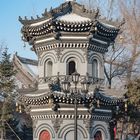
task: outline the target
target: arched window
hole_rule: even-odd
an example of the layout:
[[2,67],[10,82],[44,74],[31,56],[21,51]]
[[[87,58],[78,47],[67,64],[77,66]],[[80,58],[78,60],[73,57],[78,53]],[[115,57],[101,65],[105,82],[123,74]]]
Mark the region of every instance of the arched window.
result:
[[53,65],[52,61],[48,61],[47,64],[47,76],[52,76],[52,65]]
[[92,73],[93,77],[98,77],[99,76],[98,73],[99,73],[98,66],[98,61],[95,59],[94,58],[92,65],[92,71],[93,75]]
[[74,61],[70,61],[68,64],[68,75],[70,75],[76,71],[76,65]]
[[47,77],[52,76],[53,66],[53,64],[51,60],[49,60],[45,62],[45,69],[44,72],[45,70],[44,74],[46,78]]
[[51,140],[50,134],[47,130],[44,130],[40,133],[39,140]]
[[97,131],[95,135],[94,136],[94,140],[102,140],[102,135],[101,131]]

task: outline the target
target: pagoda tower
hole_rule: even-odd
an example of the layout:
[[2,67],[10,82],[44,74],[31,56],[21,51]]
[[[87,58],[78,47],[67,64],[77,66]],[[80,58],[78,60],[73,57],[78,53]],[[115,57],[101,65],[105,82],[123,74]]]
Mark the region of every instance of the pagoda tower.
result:
[[20,93],[19,101],[24,105],[29,112],[33,121],[33,129],[34,131],[33,136],[34,140],[107,140],[113,140],[114,136],[113,130],[116,124],[110,126],[115,110],[119,108],[122,101],[121,99],[113,98],[106,96],[99,88],[103,81],[104,77],[104,54],[108,51],[108,47],[115,41],[119,31],[120,24],[100,18],[99,10],[89,10],[75,1],[67,1],[56,8],[49,11],[45,10],[41,17],[37,16],[37,18],[25,19],[19,17],[19,21],[23,24],[21,31],[23,36],[22,39],[32,45],[32,50],[34,50],[38,57],[38,69],[39,73],[38,90],[25,90]]

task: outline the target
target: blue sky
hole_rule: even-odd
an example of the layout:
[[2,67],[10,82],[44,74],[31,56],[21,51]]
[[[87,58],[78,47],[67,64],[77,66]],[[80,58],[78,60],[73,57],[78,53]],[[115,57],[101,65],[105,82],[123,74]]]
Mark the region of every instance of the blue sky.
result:
[[49,10],[51,6],[54,7],[60,6],[58,5],[62,3],[66,0],[1,0],[0,3],[0,44],[1,42],[5,42],[5,44],[7,44],[10,53],[13,54],[16,52],[21,56],[29,58],[36,58],[36,55],[30,49],[31,46],[28,46],[27,44],[26,48],[23,47],[24,45],[23,41],[21,39],[21,35],[20,31],[22,26],[18,19],[19,16],[23,17],[26,16],[30,18],[32,16],[36,17],[34,16],[38,15],[41,16],[45,9],[46,8]]

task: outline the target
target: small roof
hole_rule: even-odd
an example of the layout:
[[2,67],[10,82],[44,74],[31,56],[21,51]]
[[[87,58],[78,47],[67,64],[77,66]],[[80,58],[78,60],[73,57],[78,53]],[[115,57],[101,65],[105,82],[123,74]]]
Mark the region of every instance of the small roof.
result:
[[38,61],[36,60],[34,60],[26,58],[21,57],[16,54],[15,53],[14,57],[13,61],[14,59],[14,64],[16,59],[18,62],[18,64],[19,62],[21,67],[22,65],[22,69],[28,72],[35,78],[36,78],[38,74],[38,69],[37,71],[38,67],[37,69],[38,65]]
[[16,54],[18,53],[16,53],[13,58],[14,69],[18,71],[17,72],[15,76],[17,78],[15,78],[17,82],[18,88],[22,88],[23,87],[28,88],[28,86],[32,86],[30,87],[35,86],[33,85],[37,82],[38,74],[38,70],[37,66],[38,62],[35,60],[33,60],[21,57]]

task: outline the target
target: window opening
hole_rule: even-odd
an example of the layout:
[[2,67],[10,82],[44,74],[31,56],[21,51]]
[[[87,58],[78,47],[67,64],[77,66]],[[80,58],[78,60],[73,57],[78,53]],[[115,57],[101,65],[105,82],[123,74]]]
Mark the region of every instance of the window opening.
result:
[[93,77],[97,77],[98,79],[98,63],[96,59],[94,59],[93,62]]
[[104,140],[102,139],[102,135],[101,131],[97,131],[95,135],[94,136],[94,140]]
[[71,75],[76,71],[76,65],[74,61],[70,61],[68,64],[68,74]]
[[52,76],[53,66],[53,65],[52,61],[46,61],[45,66],[45,72],[44,73],[45,77],[47,77]]

